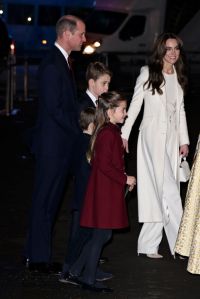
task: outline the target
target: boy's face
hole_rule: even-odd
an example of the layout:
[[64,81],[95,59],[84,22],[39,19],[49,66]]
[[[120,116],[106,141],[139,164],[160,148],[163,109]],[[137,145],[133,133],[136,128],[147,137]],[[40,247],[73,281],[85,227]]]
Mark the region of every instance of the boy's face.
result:
[[92,135],[95,127],[94,122],[91,122],[88,127],[87,133],[90,135]]
[[99,96],[103,93],[108,91],[111,78],[108,74],[105,74],[101,76],[96,80],[90,79],[89,85],[89,89],[96,98],[98,99]]

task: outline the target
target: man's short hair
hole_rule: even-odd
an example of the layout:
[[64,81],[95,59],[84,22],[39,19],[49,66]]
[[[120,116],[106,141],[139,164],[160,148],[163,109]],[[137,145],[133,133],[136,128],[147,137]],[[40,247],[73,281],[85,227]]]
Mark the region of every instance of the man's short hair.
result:
[[79,17],[71,15],[67,15],[63,16],[57,21],[56,26],[56,31],[57,37],[62,35],[66,30],[68,30],[73,33],[74,33],[75,29],[76,31],[77,23],[78,21],[83,22]]

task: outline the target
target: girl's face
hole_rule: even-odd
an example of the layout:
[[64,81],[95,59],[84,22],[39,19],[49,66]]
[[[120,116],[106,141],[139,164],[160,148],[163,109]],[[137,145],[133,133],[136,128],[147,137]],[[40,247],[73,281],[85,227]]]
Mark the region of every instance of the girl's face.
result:
[[126,101],[120,101],[119,104],[119,106],[115,108],[111,109],[108,110],[108,115],[111,123],[115,124],[119,123],[123,123],[126,116],[127,116],[127,112],[126,111],[127,105]]
[[177,60],[178,60],[180,55],[180,51],[178,43],[176,39],[171,39],[171,38],[166,40],[166,45],[165,43],[166,51],[165,56],[163,58],[164,66],[171,65],[175,64]]

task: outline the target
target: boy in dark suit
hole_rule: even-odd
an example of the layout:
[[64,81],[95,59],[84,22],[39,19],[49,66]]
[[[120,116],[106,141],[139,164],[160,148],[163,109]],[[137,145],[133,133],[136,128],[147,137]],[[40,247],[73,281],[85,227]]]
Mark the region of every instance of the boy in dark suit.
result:
[[98,98],[101,94],[108,91],[110,82],[111,80],[112,74],[110,71],[103,63],[97,61],[95,62],[91,62],[88,66],[86,72],[87,90],[83,93],[79,99],[79,112],[88,107],[95,107],[97,106]]
[[[86,73],[87,88],[85,92],[80,96],[79,101],[79,113],[84,109],[88,107],[92,107],[96,108],[98,103],[98,99],[101,94],[108,91],[112,75],[111,71],[110,71],[106,65],[101,62],[97,61],[90,63],[87,68]],[[99,263],[103,263],[108,260],[106,257],[101,257]]]
[[80,227],[80,214],[89,176],[91,167],[87,160],[86,155],[89,145],[90,138],[93,132],[94,128],[95,108],[89,107],[81,111],[79,123],[82,130],[76,149],[76,153],[77,159],[75,172],[74,191],[73,197],[71,203],[71,225],[67,251],[65,262],[63,268],[63,272],[60,277],[59,281],[65,283],[69,281],[67,279],[69,267],[75,262],[79,255],[81,250],[90,237],[90,229]]
[[[112,75],[110,71],[103,63],[96,61],[89,64],[86,71],[86,78],[88,87],[85,93],[83,93],[79,100],[80,125],[82,129],[87,129],[83,124],[83,119],[85,114],[89,112],[89,108],[95,109],[97,105],[97,101],[99,96],[103,93],[108,91],[108,90]],[[77,238],[74,238],[75,242],[72,241],[79,226],[80,204],[78,212],[73,211],[72,223],[68,245],[67,253],[63,267],[63,271],[61,275],[60,281],[68,284],[68,270],[69,268],[77,258],[84,244],[90,236],[90,230],[81,228],[81,234],[76,234]],[[84,196],[84,192],[86,188],[87,182],[89,175],[89,170],[90,166],[87,162],[85,157],[78,167],[78,171],[75,178],[75,193],[73,199],[73,205],[77,204],[77,199],[82,203]],[[98,278],[110,278],[112,274],[103,272],[98,268]],[[84,145],[85,143],[83,139],[79,139],[79,144],[75,147],[83,153],[84,151]],[[104,258],[100,258],[100,263],[104,262]],[[80,152],[76,155],[80,157]],[[86,146],[85,148],[85,154],[86,152]]]

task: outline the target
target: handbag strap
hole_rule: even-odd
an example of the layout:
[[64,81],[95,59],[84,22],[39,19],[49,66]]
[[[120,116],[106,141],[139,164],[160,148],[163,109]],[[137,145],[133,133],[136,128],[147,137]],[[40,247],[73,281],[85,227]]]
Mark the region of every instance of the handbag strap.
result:
[[184,157],[181,155],[179,156],[180,162],[180,166],[183,159],[184,162],[185,160],[186,162],[186,157]]

